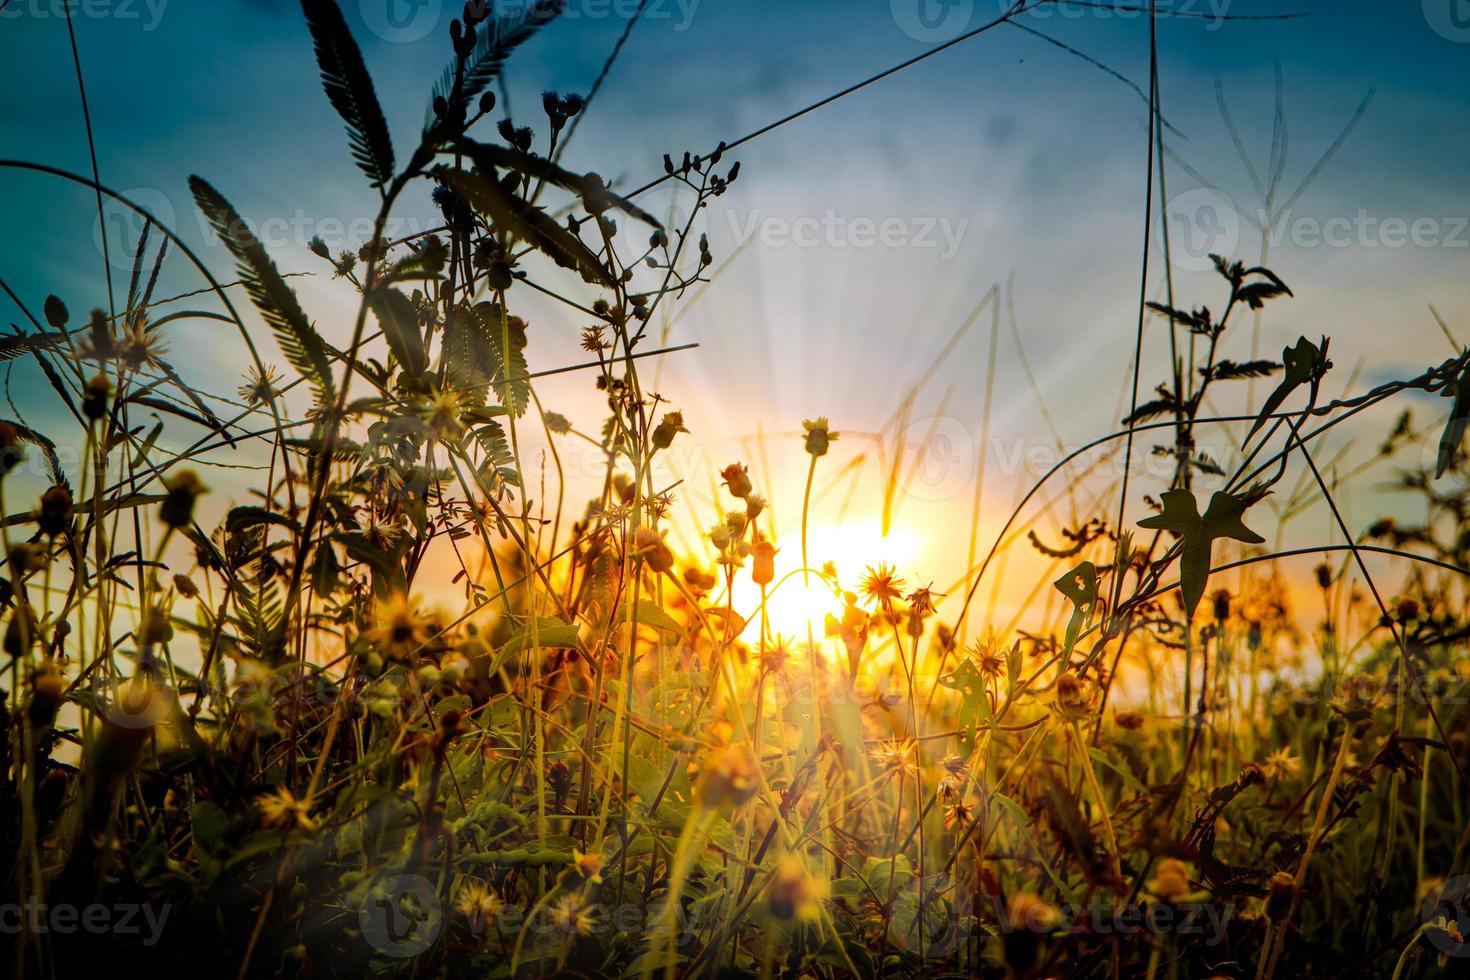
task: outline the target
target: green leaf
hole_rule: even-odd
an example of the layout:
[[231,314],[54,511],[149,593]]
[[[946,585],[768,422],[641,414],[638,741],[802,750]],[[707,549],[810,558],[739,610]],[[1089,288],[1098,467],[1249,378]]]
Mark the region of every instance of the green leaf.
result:
[[235,507],[228,512],[225,523],[227,531],[238,532],[258,525],[274,525],[286,527],[294,531],[298,529],[297,523],[287,516],[260,506],[247,505]]
[[1073,603],[1073,611],[1066,630],[1063,659],[1070,655],[1082,628],[1091,616],[1098,598],[1099,582],[1096,566],[1091,561],[1084,561],[1054,582],[1054,586]]
[[681,635],[684,631],[684,626],[675,618],[655,603],[647,600],[641,600],[633,606],[623,606],[620,615],[621,621],[631,623],[636,615],[638,625]]
[[386,122],[360,51],[347,26],[336,0],[302,0],[302,5],[314,43],[322,81],[329,100],[346,124],[354,160],[376,188],[386,187],[394,177],[394,151]]
[[1244,525],[1242,518],[1251,501],[1245,495],[1235,495],[1221,491],[1214,494],[1203,518],[1198,513],[1196,500],[1191,492],[1183,489],[1173,489],[1162,493],[1163,513],[1137,522],[1143,528],[1170,531],[1181,538],[1180,581],[1186,611],[1192,615],[1204,593],[1210,569],[1213,541],[1222,537],[1253,544],[1263,543],[1264,539]]
[[615,288],[614,279],[601,262],[582,241],[540,209],[506,190],[491,176],[450,168],[441,168],[438,173],[474,210],[487,217],[497,229],[525,242],[548,256],[560,266],[577,271],[585,281]]
[[485,302],[476,305],[471,312],[474,325],[480,368],[488,377],[500,403],[516,418],[522,417],[528,409],[530,401],[529,370],[524,353],[527,342],[525,323],[518,317],[508,315],[500,304]]
[[409,376],[415,377],[427,370],[427,357],[419,327],[419,315],[414,303],[400,290],[390,287],[378,287],[369,292],[368,301],[380,325],[391,352]]
[[297,299],[260,243],[231,205],[209,184],[198,176],[190,176],[189,184],[197,205],[235,258],[239,275],[250,297],[273,332],[287,360],[304,375],[315,389],[318,404],[332,400],[334,387],[324,341],[309,322]]
[[536,621],[534,636],[530,624],[524,625],[511,635],[500,651],[500,656],[509,656],[536,648],[580,648],[580,630],[575,624],[569,624],[556,617],[543,617]]

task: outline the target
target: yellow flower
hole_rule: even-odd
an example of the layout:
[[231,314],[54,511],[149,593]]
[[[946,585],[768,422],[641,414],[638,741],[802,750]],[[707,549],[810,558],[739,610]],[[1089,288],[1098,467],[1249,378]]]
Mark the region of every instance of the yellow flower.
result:
[[1160,862],[1154,878],[1147,883],[1148,890],[1162,901],[1179,901],[1192,892],[1190,882],[1188,865],[1183,861],[1172,858],[1166,858]]
[[599,854],[593,853],[586,853],[573,849],[573,866],[577,874],[583,881],[595,884],[601,883],[602,878],[600,873],[604,863],[603,857]]
[[388,598],[379,601],[376,608],[374,625],[363,633],[363,639],[385,656],[394,660],[408,660],[431,639],[431,622],[417,611],[405,594],[395,593]]
[[471,880],[462,886],[456,901],[457,910],[468,920],[475,931],[479,932],[489,923],[496,921],[504,910],[504,903],[498,893],[479,880]]
[[1278,781],[1294,777],[1300,771],[1300,762],[1293,756],[1288,748],[1283,747],[1268,755],[1262,766],[1262,772],[1269,780]]
[[885,610],[890,610],[894,601],[902,596],[903,580],[897,577],[893,568],[886,564],[880,564],[877,568],[869,567],[861,585],[861,590],[866,597]]
[[566,897],[557,903],[552,910],[552,922],[557,929],[568,934],[574,932],[583,936],[590,935],[595,928],[595,921],[585,907],[580,895],[574,894]]
[[911,738],[897,739],[886,739],[873,749],[871,753],[872,760],[879,768],[888,773],[913,773],[915,769],[914,751],[915,745]]
[[825,890],[820,884],[808,874],[801,861],[793,855],[787,854],[780,861],[768,887],[767,897],[771,912],[777,919],[790,920],[798,917],[806,919],[814,918],[819,913],[819,904]]
[[291,829],[309,831],[315,828],[316,824],[309,814],[311,803],[310,799],[297,799],[287,785],[278,786],[274,793],[261,799],[259,805],[263,820],[268,825],[284,829]]

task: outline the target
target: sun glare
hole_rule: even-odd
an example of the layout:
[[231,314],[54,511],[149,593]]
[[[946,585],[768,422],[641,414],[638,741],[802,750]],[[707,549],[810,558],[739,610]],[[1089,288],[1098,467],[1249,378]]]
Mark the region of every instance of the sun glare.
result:
[[[878,521],[862,521],[812,527],[808,531],[808,557],[814,573],[830,563],[836,570],[841,589],[855,591],[867,567],[886,563],[894,567],[900,577],[911,579],[922,547],[918,534],[891,528],[885,537]],[[776,579],[768,589],[766,612],[770,633],[794,642],[805,642],[809,627],[814,638],[822,639],[826,615],[841,615],[842,599],[819,575],[802,576],[799,528],[783,537],[775,561]],[[734,597],[737,608],[754,610],[760,605],[760,590],[747,575],[737,576]],[[759,639],[760,617],[754,616],[742,636],[748,643]]]

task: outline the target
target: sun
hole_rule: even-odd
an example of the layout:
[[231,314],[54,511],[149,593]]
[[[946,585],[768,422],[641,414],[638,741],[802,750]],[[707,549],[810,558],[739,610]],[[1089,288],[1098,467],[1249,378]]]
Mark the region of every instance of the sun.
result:
[[[816,572],[829,563],[836,569],[840,588],[855,591],[858,581],[868,567],[884,563],[894,566],[901,575],[911,575],[921,550],[919,535],[892,527],[885,536],[878,521],[859,521],[810,527],[808,531],[808,556],[813,575],[801,575],[800,528],[780,539],[775,560],[775,580],[767,591],[766,613],[770,634],[803,643],[809,634],[820,641],[824,634],[825,617],[829,614],[840,616],[843,606],[841,596]],[[753,611],[742,638],[750,643],[759,640],[761,592],[746,574],[736,578],[733,598],[737,609]]]

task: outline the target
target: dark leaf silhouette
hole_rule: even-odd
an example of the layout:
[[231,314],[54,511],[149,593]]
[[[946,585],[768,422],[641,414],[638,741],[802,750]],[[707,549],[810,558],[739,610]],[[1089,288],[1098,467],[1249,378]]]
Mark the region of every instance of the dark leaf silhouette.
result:
[[413,302],[398,289],[384,286],[373,289],[369,295],[369,302],[379,322],[388,345],[394,356],[410,376],[417,376],[427,369],[427,357],[419,327],[418,313]]
[[[499,74],[510,54],[520,45],[531,38],[537,31],[560,15],[565,5],[564,0],[529,0],[521,13],[507,13],[492,17],[480,26],[475,48],[466,61],[459,96],[460,106],[466,106],[490,85]],[[453,93],[457,62],[448,66],[434,89],[434,96],[449,99]]]
[[610,288],[614,286],[612,277],[597,258],[582,241],[542,211],[519,197],[508,192],[494,179],[482,174],[447,168],[440,171],[441,176],[477,211],[484,215],[499,229],[527,243],[551,257],[558,265],[578,271],[586,281],[600,283]]
[[506,147],[463,139],[456,142],[455,149],[469,158],[483,172],[490,173],[497,169],[511,170],[572,192],[582,197],[589,212],[596,214],[612,207],[654,227],[663,227],[657,219],[636,205],[612,192],[597,175],[577,175],[544,158]]
[[1253,544],[1264,543],[1263,538],[1245,526],[1242,519],[1245,511],[1253,500],[1245,495],[1235,495],[1221,491],[1214,494],[1203,517],[1199,515],[1195,498],[1191,491],[1175,488],[1161,494],[1162,513],[1138,522],[1141,528],[1170,531],[1181,539],[1180,586],[1186,610],[1191,616],[1204,593],[1210,569],[1213,541],[1222,537]]
[[376,188],[384,188],[392,181],[394,174],[394,153],[388,127],[360,51],[347,26],[336,0],[302,0],[302,5],[313,39],[322,82],[329,100],[346,124],[354,159]]
[[1091,561],[1083,561],[1054,582],[1054,586],[1073,603],[1073,611],[1066,629],[1063,654],[1064,658],[1070,654],[1083,626],[1091,616],[1098,598],[1099,584],[1096,566]]
[[1453,397],[1452,407],[1438,447],[1435,480],[1440,479],[1454,462],[1459,453],[1465,432],[1470,422],[1470,369],[1464,369],[1461,373],[1455,385],[1444,390],[1443,395]]
[[188,181],[197,205],[236,259],[239,274],[250,297],[275,335],[288,361],[309,378],[320,402],[329,401],[334,390],[325,343],[307,318],[296,297],[261,244],[231,205],[209,183],[194,175]]
[[1321,376],[1330,365],[1326,360],[1327,340],[1323,339],[1320,349],[1301,336],[1296,345],[1284,349],[1282,360],[1285,370],[1284,377],[1265,402],[1247,437],[1253,435],[1280,407],[1295,389]]

